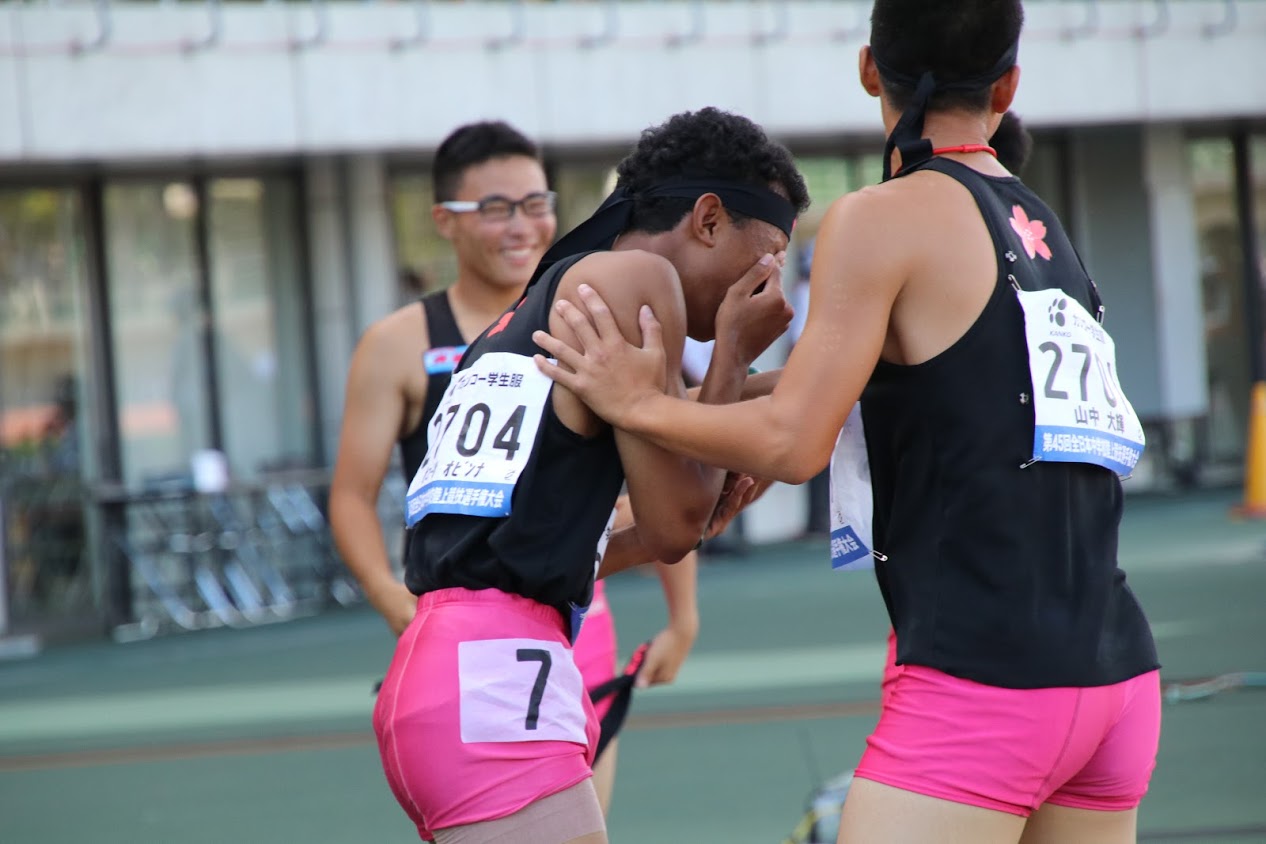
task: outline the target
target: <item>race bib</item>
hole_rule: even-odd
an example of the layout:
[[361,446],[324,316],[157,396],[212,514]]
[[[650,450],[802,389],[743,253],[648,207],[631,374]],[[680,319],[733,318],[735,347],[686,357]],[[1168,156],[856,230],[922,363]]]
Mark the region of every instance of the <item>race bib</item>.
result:
[[432,511],[486,517],[502,517],[510,514],[513,489],[529,459],[552,382],[538,370],[530,357],[497,351],[482,356],[468,369],[455,373],[429,426],[427,454],[411,482],[406,499],[406,522],[411,527]]
[[490,742],[566,741],[587,745],[586,716],[583,704],[584,684],[570,649],[558,641],[512,638],[461,642],[458,646],[458,661],[461,735],[463,743]]
[[1035,416],[1033,461],[1080,462],[1105,467],[1124,477],[1130,474],[1141,456],[1146,442],[1142,426],[1121,388],[1116,373],[1115,344],[1111,337],[1081,304],[1058,288],[1036,291],[1016,290],[1025,318]]
[[873,493],[860,402],[854,406],[838,436],[830,465],[831,536],[830,541],[832,569],[857,570],[873,568],[874,560],[872,553]]

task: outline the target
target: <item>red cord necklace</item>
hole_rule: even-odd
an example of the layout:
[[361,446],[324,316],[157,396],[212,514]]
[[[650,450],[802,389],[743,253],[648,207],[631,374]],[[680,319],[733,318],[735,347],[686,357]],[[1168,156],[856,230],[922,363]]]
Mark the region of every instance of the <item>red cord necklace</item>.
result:
[[966,144],[956,146],[937,148],[933,150],[933,155],[940,155],[954,153],[968,153],[985,152],[997,158],[997,153],[995,149],[986,144]]

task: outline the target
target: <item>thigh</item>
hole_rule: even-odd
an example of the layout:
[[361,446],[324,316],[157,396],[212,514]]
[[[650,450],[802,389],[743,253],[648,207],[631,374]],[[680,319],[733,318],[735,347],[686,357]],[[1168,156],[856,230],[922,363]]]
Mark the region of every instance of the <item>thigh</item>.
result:
[[593,766],[593,775],[592,779],[604,817],[609,813],[613,792],[617,764],[619,739],[617,737],[611,739]]
[[853,780],[844,805],[837,844],[924,844],[933,840],[939,844],[1015,844],[1020,838],[1025,822],[1022,816],[936,798],[861,778]]
[[1080,844],[1133,844],[1137,836],[1137,808],[1123,811],[1098,811],[1054,805],[1047,803],[1031,815],[1019,844],[1066,844],[1071,841]]
[[607,844],[605,825],[592,782],[587,780],[561,792],[533,802],[509,816],[495,820],[435,830],[435,844]]

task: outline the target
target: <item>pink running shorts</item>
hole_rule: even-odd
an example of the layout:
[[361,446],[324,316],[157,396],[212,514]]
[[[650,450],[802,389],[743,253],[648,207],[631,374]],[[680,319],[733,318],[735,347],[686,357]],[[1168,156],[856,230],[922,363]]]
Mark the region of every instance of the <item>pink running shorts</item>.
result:
[[1123,811],[1136,807],[1147,791],[1158,748],[1161,714],[1159,674],[1156,670],[1110,686],[1079,688],[1007,689],[980,684],[919,665],[895,665],[895,639],[890,632],[888,661],[884,672],[882,713],[854,775],[859,777],[933,797],[1026,817],[1044,803],[1100,811]]
[[419,597],[417,615],[401,637],[375,704],[373,723],[386,776],[395,797],[416,825],[423,840],[432,840],[431,830],[502,818],[589,778],[600,727],[573,657],[560,612],[526,598],[490,589],[475,591],[451,587]]
[[[586,690],[592,690],[613,678],[616,674],[617,648],[616,632],[613,618],[606,598],[604,581],[598,579],[595,583],[593,598],[579,634],[573,648],[575,662],[582,676]],[[615,697],[609,696],[595,705],[597,718],[601,721],[613,703]]]

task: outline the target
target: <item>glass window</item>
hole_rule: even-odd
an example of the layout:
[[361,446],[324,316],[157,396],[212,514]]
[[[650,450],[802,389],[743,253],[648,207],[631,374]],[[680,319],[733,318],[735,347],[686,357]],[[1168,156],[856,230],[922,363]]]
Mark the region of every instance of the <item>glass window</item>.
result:
[[196,192],[188,181],[110,184],[105,191],[105,229],[111,322],[124,482],[130,486],[143,485],[186,474],[193,451],[211,447],[205,357],[201,330],[207,316],[200,300],[195,245],[195,224],[199,212]]
[[0,190],[0,505],[0,544],[8,575],[0,595],[0,633],[9,623],[21,625],[24,619],[79,610],[92,602],[92,590],[82,486],[93,471],[88,410],[92,405],[85,292],[86,277],[82,211],[78,195],[69,189]]
[[1236,207],[1233,149],[1229,138],[1192,140],[1189,147],[1200,254],[1200,277],[1204,315],[1210,408],[1208,413],[1206,439],[1209,459],[1215,461],[1238,461],[1243,453],[1249,396],[1250,364],[1247,328],[1244,316],[1245,294],[1240,222]]
[[218,406],[224,448],[234,479],[246,479],[272,467],[307,465],[312,459],[315,409],[310,387],[305,298],[295,226],[297,219],[294,185],[283,179],[223,178],[208,182],[210,276]]

